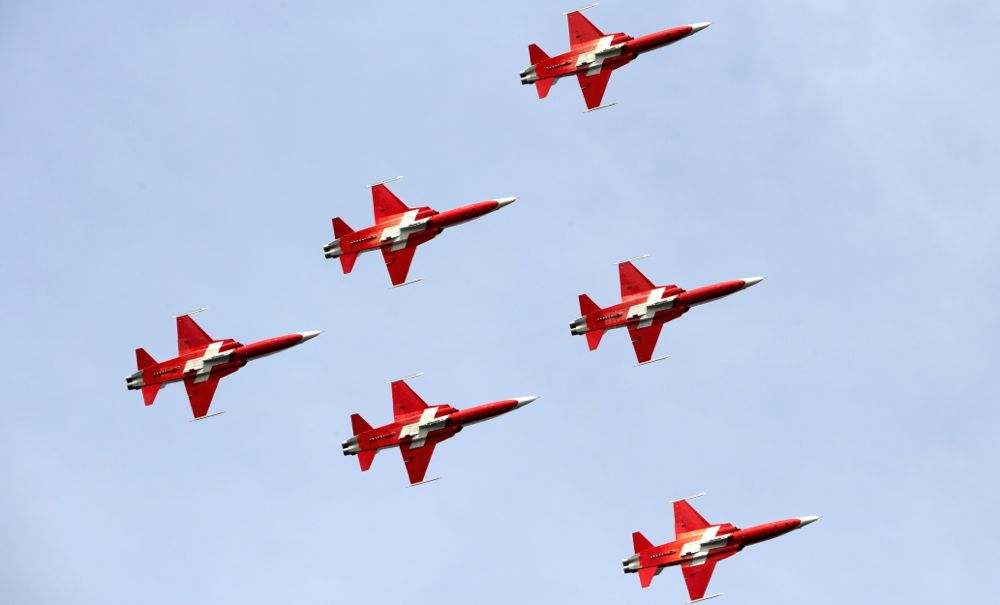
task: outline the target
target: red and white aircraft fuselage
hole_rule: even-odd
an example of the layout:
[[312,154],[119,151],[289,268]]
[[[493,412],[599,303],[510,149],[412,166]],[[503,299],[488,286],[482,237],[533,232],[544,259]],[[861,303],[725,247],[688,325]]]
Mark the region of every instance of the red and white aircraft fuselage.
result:
[[168,383],[184,381],[194,416],[197,420],[207,415],[219,379],[237,371],[251,361],[300,344],[318,335],[318,330],[291,334],[270,338],[245,345],[232,339],[215,340],[210,337],[188,314],[176,317],[179,356],[159,363],[142,348],[136,349],[137,371],[126,379],[128,390],[142,390],[145,406],[152,405],[159,390]]
[[671,44],[694,34],[709,26],[708,22],[678,26],[642,36],[635,37],[622,33],[605,34],[578,11],[567,13],[570,42],[570,51],[550,58],[538,45],[530,44],[529,51],[531,65],[520,73],[521,84],[535,84],[539,98],[545,98],[553,84],[560,78],[573,75],[577,76],[588,110],[592,110],[601,106],[601,102],[612,71],[627,64],[642,54]]
[[570,323],[571,335],[586,335],[590,350],[597,349],[605,330],[626,327],[629,331],[639,364],[651,361],[662,325],[679,317],[695,306],[719,299],[759,283],[763,277],[752,277],[722,282],[689,290],[685,290],[675,285],[656,286],[628,261],[623,261],[619,266],[621,302],[604,308],[600,307],[585,294],[578,295],[582,316]]
[[691,602],[705,599],[705,593],[716,563],[737,553],[747,546],[768,540],[805,526],[817,520],[817,516],[792,518],[741,529],[729,523],[710,524],[685,500],[674,501],[675,531],[675,540],[655,547],[641,532],[633,532],[634,554],[622,561],[624,573],[638,573],[642,588],[648,587],[654,577],[664,568],[672,566],[681,566]]
[[517,198],[509,197],[479,202],[440,212],[426,206],[410,208],[397,198],[382,182],[372,186],[375,225],[354,231],[339,217],[332,219],[335,239],[324,247],[325,258],[339,258],[344,274],[351,273],[358,254],[379,249],[382,253],[394,287],[405,283],[416,247],[434,238],[445,229],[480,217],[512,203]]
[[353,414],[351,418],[354,435],[342,443],[343,455],[357,455],[362,471],[368,471],[377,452],[382,449],[397,447],[401,452],[411,485],[424,482],[424,477],[436,444],[454,436],[466,426],[487,420],[522,407],[534,401],[536,397],[524,397],[493,402],[459,410],[446,404],[429,407],[402,379],[391,382],[394,414],[393,422],[373,429],[359,414]]

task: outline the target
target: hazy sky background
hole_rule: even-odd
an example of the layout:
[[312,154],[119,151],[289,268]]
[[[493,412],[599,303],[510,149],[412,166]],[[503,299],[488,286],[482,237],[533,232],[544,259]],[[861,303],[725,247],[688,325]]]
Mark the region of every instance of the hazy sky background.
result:
[[[696,506],[710,521],[748,524],[821,513],[821,522],[720,563],[710,589],[731,604],[995,602],[997,522],[998,227],[1000,9],[985,2],[796,2],[608,1],[587,14],[604,31],[637,34],[708,19],[713,27],[616,72],[605,97],[619,106],[588,115],[574,80],[559,82],[544,102],[517,81],[532,41],[553,55],[567,50],[566,2],[114,2],[7,2],[0,3],[0,271],[5,347],[0,356],[0,601],[13,604],[344,603],[402,599],[417,603],[685,603],[680,571],[665,570],[646,591],[620,568],[636,529],[658,544],[673,538],[669,500],[707,490]],[[169,385],[150,409],[124,385],[139,345],[161,360],[176,353],[173,314],[204,304],[211,310],[196,318],[212,336],[246,341],[317,328],[323,336],[224,379],[212,408],[228,414],[192,425],[183,386]],[[369,474],[339,451],[354,411],[379,424],[392,418],[388,380],[417,371],[427,374],[410,384],[429,402],[464,406],[534,393],[537,403],[466,431],[437,449],[428,474],[444,480],[410,490],[398,452],[381,452]],[[567,331],[582,291],[606,306],[619,296],[614,261],[649,252],[639,266],[654,282],[692,287],[757,274],[769,276],[760,286],[695,310],[664,329],[657,352],[673,358],[638,370],[624,331],[610,332],[596,353]],[[443,209],[488,198],[520,195],[515,205],[446,233],[418,251],[411,274],[426,281],[393,291],[379,256],[363,255],[349,277],[321,253],[337,214],[357,229],[372,222],[368,184],[399,174],[393,189],[405,202]]]

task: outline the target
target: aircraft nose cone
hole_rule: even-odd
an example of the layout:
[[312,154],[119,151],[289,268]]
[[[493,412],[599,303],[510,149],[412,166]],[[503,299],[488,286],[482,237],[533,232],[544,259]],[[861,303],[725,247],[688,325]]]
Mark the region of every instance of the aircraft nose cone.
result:
[[766,278],[759,276],[753,277],[743,278],[744,284],[744,288],[748,288],[757,284],[764,280]]
[[820,518],[820,516],[807,516],[798,518],[800,522],[800,528],[814,522]]
[[538,398],[535,396],[524,397],[516,398],[517,404],[515,408],[516,409],[520,408],[531,403]]
[[507,197],[503,198],[497,199],[498,205],[497,209],[501,208],[510,204],[514,202],[518,198],[514,197]]
[[313,338],[317,336],[322,332],[319,331],[309,331],[305,332],[301,332],[300,335],[302,338],[300,342],[304,342]]
[[692,35],[710,26],[712,22],[698,22],[700,23],[691,24],[692,32],[688,35]]

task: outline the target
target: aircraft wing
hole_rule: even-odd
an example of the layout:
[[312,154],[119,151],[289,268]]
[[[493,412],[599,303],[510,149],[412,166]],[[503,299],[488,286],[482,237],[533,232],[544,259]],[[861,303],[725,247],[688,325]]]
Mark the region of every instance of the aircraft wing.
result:
[[193,350],[198,350],[203,349],[214,341],[188,314],[176,317],[178,344],[178,351],[182,355]]
[[404,213],[410,209],[383,184],[378,184],[371,187],[375,222],[378,223],[387,217]]
[[398,286],[406,282],[407,275],[416,249],[416,244],[399,250],[392,250],[388,247],[381,248],[384,260],[393,286]]
[[420,413],[428,407],[426,403],[406,384],[404,380],[396,380],[391,383],[394,419],[398,420],[399,418]]
[[407,446],[400,447],[400,451],[406,468],[411,485],[422,482],[423,481],[433,453],[436,442],[428,439],[423,446],[411,449]]
[[629,324],[628,329],[638,362],[643,363],[650,361],[654,352],[663,323],[654,323],[647,327],[640,328],[635,324]]
[[622,299],[632,295],[648,292],[657,287],[629,261],[619,263],[620,290]]
[[684,533],[707,528],[711,525],[708,521],[699,514],[687,500],[678,500],[673,503],[675,526],[675,537]]
[[716,564],[719,559],[718,557],[709,557],[693,564],[684,564],[682,568],[683,575],[689,594],[690,601],[695,601],[704,598],[709,583]]
[[592,75],[581,72],[577,73],[578,81],[588,109],[594,109],[600,106],[612,72],[612,69],[603,69],[597,73]]
[[196,376],[185,377],[184,382],[188,395],[193,414],[195,419],[201,418],[207,415],[221,375],[210,375],[207,379],[201,382],[196,382]]
[[588,19],[579,11],[567,12],[567,21],[568,25],[570,46],[573,47],[604,37],[605,34],[600,30]]

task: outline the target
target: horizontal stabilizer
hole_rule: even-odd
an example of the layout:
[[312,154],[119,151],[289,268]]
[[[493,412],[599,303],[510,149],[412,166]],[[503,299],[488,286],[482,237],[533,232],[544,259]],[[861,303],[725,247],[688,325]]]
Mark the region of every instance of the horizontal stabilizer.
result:
[[336,238],[340,238],[350,234],[354,232],[341,218],[337,217],[332,219],[333,230]]
[[551,88],[557,80],[554,78],[547,78],[545,79],[541,79],[535,82],[536,86],[537,93],[539,98],[542,99],[546,98]]
[[137,348],[135,351],[136,355],[137,367],[140,371],[157,363],[154,358],[150,355],[142,348]]
[[581,315],[585,316],[600,311],[601,309],[587,294],[581,294],[579,297],[579,302]]
[[593,351],[597,349],[602,338],[605,332],[603,329],[599,329],[586,332],[586,337],[588,345],[589,350]]
[[352,428],[354,435],[358,435],[364,432],[371,431],[372,427],[363,418],[360,414],[352,414],[351,416]]
[[161,387],[161,384],[155,384],[151,385],[148,385],[142,388],[141,391],[143,396],[144,404],[148,406],[152,405]]
[[638,572],[640,583],[642,588],[647,588],[651,583],[653,579],[659,572],[660,568],[654,567],[647,567],[639,570]]
[[359,255],[355,252],[342,255],[339,258],[342,268],[344,274],[349,274],[352,270],[355,263]]
[[530,63],[533,65],[537,65],[537,64],[550,58],[540,47],[535,44],[530,44],[528,48],[529,52]]
[[638,553],[645,550],[653,548],[653,544],[640,532],[633,532],[632,537],[633,538],[634,552]]
[[358,457],[360,465],[361,471],[368,471],[372,464],[375,456],[378,450],[369,450],[365,451],[358,452]]

